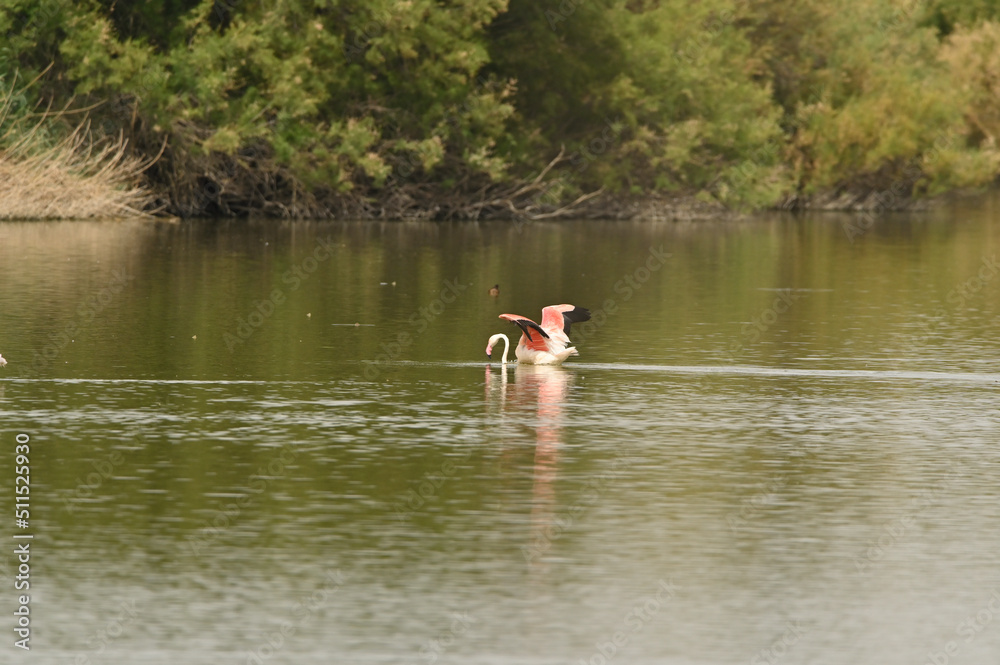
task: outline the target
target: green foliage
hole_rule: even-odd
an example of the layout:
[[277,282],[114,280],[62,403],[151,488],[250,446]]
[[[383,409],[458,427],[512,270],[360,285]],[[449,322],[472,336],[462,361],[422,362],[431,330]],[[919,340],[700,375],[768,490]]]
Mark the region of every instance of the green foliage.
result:
[[115,100],[129,118],[142,117],[149,132],[162,136],[190,157],[228,156],[238,162],[263,150],[266,157],[307,188],[327,187],[343,193],[359,186],[380,189],[395,170],[399,179],[430,180],[454,175],[502,178],[508,164],[493,151],[514,109],[505,101],[507,85],[493,79],[475,80],[487,59],[481,28],[505,7],[499,0],[482,0],[447,9],[427,0],[408,2],[345,2],[229,3],[221,20],[218,2],[206,0],[187,11],[169,31],[159,27],[142,38],[141,27],[149,23],[148,11],[133,10],[127,35],[95,5],[83,5],[67,22],[68,33],[59,48],[78,93]]
[[[918,193],[985,184],[999,173],[997,154],[1000,1],[863,0],[703,0],[469,0],[459,3],[424,0],[290,0],[260,4],[235,0],[157,0],[139,4],[105,0],[0,0],[0,85],[44,74],[34,97],[11,109],[27,109],[39,100],[91,105],[95,126],[112,135],[123,130],[139,153],[165,155],[150,173],[182,212],[203,213],[226,195],[247,210],[274,202],[285,211],[307,198],[328,211],[340,200],[369,201],[411,198],[416,192],[474,200],[489,188],[531,180],[561,151],[567,158],[551,172],[545,203],[555,206],[599,188],[621,196],[672,192],[749,208],[776,204],[786,196],[846,188],[886,187],[904,180],[906,190]],[[196,195],[209,182],[210,197]]]
[[954,70],[941,60],[942,47],[933,30],[922,26],[919,4],[911,3],[841,1],[822,5],[810,3],[811,9],[797,24],[803,35],[796,43],[799,49],[784,52],[775,78],[793,71],[794,91],[780,100],[787,112],[783,125],[789,129],[786,154],[793,167],[798,190],[806,194],[841,188],[859,190],[897,188],[908,193],[938,192],[948,188],[985,184],[998,174],[989,157],[984,159],[983,144],[970,140],[966,114],[972,99],[970,91],[955,85]]
[[[514,0],[507,14],[492,27],[493,63],[502,76],[518,80],[516,103],[521,123],[519,134],[533,138],[519,159],[530,162],[538,153],[551,154],[562,144],[571,155],[569,172],[577,185],[588,189],[603,186],[615,191],[652,191],[695,192],[709,188],[727,202],[747,199],[761,182],[782,180],[776,146],[781,142],[780,113],[773,103],[770,86],[755,81],[751,45],[737,23],[737,3],[721,0],[699,3],[640,3],[611,0],[572,4],[562,3],[557,9],[522,0]],[[754,155],[753,175],[736,177],[734,169]],[[770,188],[761,201],[771,203],[777,197]]]
[[905,8],[917,13],[922,25],[930,26],[936,29],[941,36],[949,36],[959,25],[969,29],[983,21],[992,20],[1000,20],[1000,0],[934,0],[924,3],[916,3],[911,0]]

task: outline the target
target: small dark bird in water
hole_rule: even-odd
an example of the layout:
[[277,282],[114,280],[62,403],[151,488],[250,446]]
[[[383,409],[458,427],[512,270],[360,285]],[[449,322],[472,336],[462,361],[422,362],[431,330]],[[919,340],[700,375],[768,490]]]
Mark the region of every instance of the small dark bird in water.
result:
[[493,297],[495,297],[499,296],[499,284],[495,285],[489,289],[489,295]]

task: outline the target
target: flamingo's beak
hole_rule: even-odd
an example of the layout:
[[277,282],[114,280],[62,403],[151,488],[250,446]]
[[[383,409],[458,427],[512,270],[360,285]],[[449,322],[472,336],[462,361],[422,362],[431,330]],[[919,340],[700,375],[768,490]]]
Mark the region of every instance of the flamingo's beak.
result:
[[492,356],[492,346],[488,346],[486,349],[486,354],[488,358],[491,358]]

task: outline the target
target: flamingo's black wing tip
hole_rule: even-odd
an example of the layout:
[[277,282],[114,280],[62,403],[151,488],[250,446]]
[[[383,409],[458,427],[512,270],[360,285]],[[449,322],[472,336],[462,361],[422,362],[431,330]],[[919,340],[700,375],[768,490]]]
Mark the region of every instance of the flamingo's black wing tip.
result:
[[579,323],[587,321],[591,319],[591,315],[590,310],[582,307],[574,307],[574,309],[569,311],[563,312],[564,332],[568,337],[570,333],[570,328],[572,323]]
[[536,330],[544,338],[548,338],[549,336],[541,327],[541,326],[528,319],[517,319],[513,321],[522,331],[528,339],[529,341],[532,340],[531,330]]

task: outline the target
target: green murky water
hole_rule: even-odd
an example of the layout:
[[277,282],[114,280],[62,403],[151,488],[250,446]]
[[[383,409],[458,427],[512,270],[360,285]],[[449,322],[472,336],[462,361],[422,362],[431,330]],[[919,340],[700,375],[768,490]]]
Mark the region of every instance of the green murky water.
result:
[[[494,664],[941,663],[993,664],[1000,652],[1000,198],[914,215],[886,216],[867,229],[851,216],[767,216],[743,222],[199,224],[93,222],[0,224],[0,380],[1,500],[13,509],[16,436],[30,445],[30,521],[23,530],[9,512],[0,609],[9,617],[19,608],[14,535],[32,534],[30,572],[31,659],[36,663],[443,663]],[[538,319],[542,306],[565,302],[591,308],[595,320],[572,330],[581,355],[558,368],[487,365],[483,350],[491,333],[518,331],[496,316],[506,311]],[[19,653],[9,618],[1,653]]]

